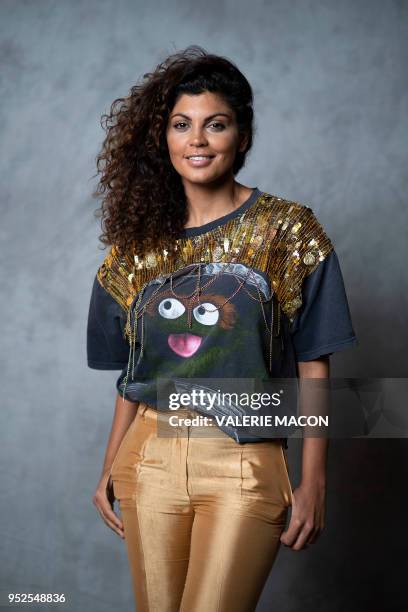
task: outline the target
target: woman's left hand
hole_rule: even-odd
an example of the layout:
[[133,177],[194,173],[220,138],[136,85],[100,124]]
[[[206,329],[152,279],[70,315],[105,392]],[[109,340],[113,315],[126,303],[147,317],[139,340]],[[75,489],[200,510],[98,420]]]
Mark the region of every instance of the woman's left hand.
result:
[[320,534],[324,527],[325,509],[325,497],[326,489],[324,485],[319,484],[307,485],[301,483],[299,487],[294,490],[292,495],[293,499],[291,517],[289,524],[288,529],[282,533],[280,540],[283,544],[295,550],[301,550],[314,543]]

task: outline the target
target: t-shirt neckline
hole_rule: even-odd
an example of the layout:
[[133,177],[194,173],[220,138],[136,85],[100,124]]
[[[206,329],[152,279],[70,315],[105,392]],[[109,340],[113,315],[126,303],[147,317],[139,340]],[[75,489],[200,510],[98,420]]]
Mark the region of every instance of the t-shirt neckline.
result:
[[200,235],[223,225],[232,219],[240,215],[257,201],[262,192],[261,192],[256,185],[250,195],[239,207],[223,216],[200,226],[186,228],[182,231],[181,238]]

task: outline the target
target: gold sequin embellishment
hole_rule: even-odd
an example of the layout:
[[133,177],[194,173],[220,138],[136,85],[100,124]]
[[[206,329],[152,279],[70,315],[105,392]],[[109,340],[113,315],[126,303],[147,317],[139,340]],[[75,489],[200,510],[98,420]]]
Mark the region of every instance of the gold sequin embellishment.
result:
[[233,262],[242,263],[266,273],[283,311],[292,322],[302,303],[301,289],[304,278],[313,272],[334,247],[310,207],[304,204],[287,200],[262,192],[256,201],[240,215],[219,226],[195,236],[179,238],[176,242],[177,250],[171,258],[165,249],[149,253],[143,258],[127,254],[121,254],[114,245],[98,270],[97,277],[100,283],[127,312],[140,289],[157,276],[171,273],[191,263],[206,262]]

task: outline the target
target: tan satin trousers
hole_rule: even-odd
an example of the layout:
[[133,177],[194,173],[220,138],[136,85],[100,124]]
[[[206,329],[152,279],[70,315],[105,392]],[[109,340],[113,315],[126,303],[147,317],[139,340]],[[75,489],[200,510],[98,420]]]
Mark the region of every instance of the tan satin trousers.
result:
[[[130,570],[138,612],[250,612],[254,611],[279,549],[281,534],[285,527],[288,510],[293,501],[285,451],[280,440],[240,445],[218,428],[188,426],[182,423],[176,427],[167,425],[168,435],[162,435],[166,427],[161,420],[167,416],[141,403],[134,419],[123,439],[114,460],[111,471],[114,495],[118,501],[123,522]],[[186,409],[176,411],[178,420],[197,415]]]

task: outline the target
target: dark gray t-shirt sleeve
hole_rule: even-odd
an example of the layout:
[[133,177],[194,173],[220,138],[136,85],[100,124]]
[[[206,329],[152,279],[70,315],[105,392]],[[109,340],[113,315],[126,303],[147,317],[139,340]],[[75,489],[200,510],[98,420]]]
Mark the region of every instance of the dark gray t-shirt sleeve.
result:
[[125,368],[128,362],[129,344],[124,335],[124,330],[126,314],[122,308],[114,299],[101,285],[95,275],[93,284],[89,308],[87,328],[87,360],[89,368],[104,370],[117,370]]
[[342,274],[336,252],[333,249],[309,276],[304,279],[302,287],[302,305],[290,328],[297,361],[309,361],[358,344],[353,327]]

